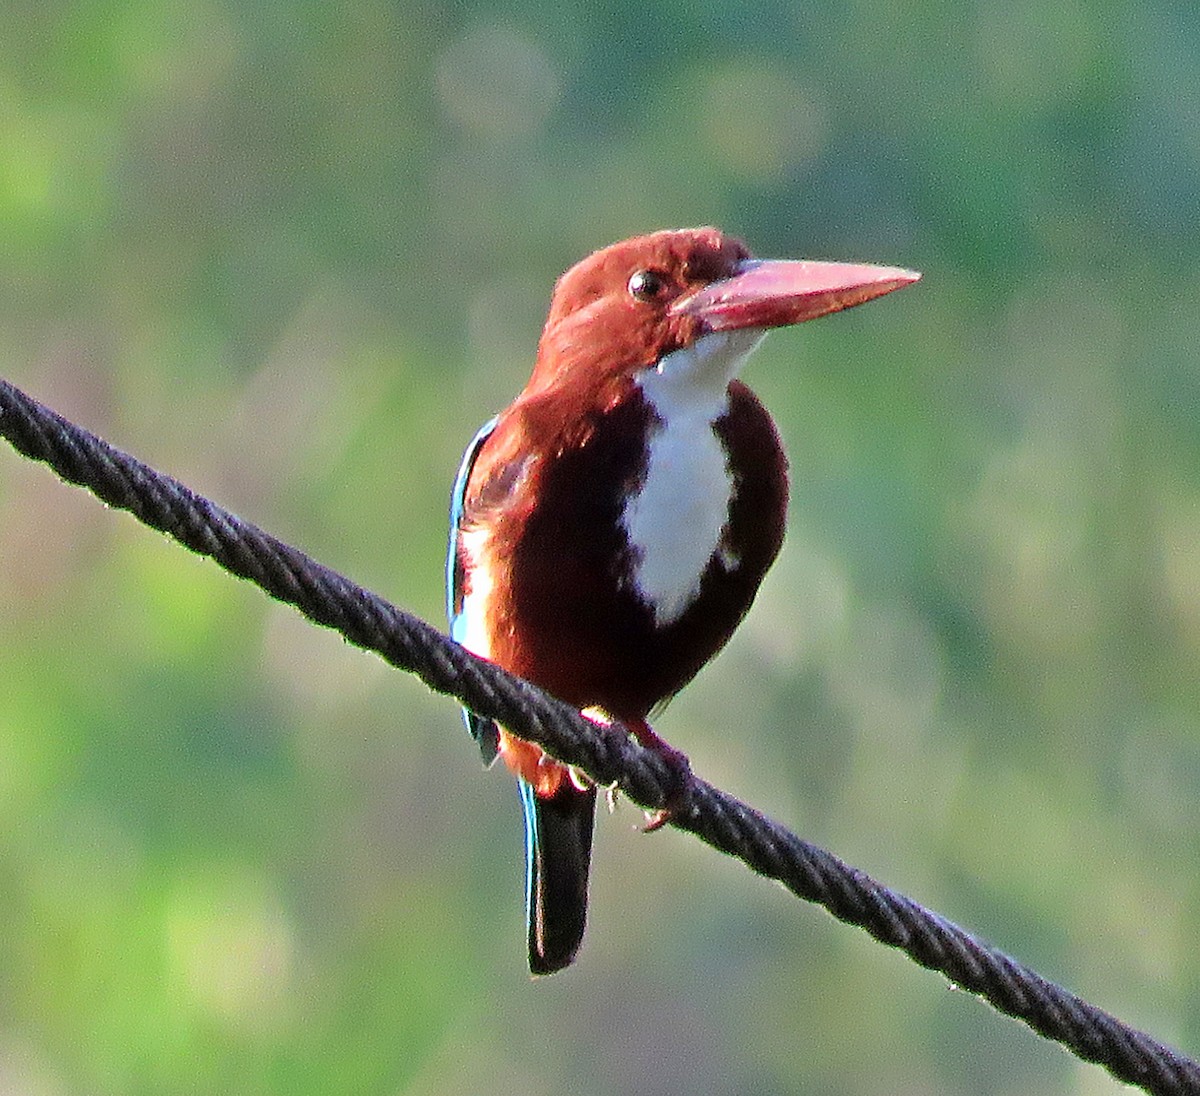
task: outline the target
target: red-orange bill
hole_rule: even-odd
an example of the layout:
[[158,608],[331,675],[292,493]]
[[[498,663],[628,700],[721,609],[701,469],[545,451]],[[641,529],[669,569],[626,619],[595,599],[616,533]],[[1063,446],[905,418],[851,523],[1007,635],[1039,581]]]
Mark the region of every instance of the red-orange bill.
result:
[[869,301],[917,281],[921,274],[906,269],[874,265],[795,260],[747,260],[733,276],[714,282],[672,303],[672,314],[693,316],[711,331],[756,327],[768,328],[798,323]]

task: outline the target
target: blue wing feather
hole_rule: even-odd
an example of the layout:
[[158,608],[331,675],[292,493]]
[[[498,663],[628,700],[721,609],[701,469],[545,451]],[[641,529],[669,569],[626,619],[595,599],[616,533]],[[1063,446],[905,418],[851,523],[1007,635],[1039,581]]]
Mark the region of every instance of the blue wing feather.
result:
[[[584,934],[596,789],[580,791],[569,782],[551,797],[541,798],[525,780],[517,778],[525,818],[527,875],[527,920],[530,970],[536,974],[548,974],[571,963]],[[464,566],[459,553],[468,483],[480,450],[498,422],[494,417],[478,431],[464,453],[450,499],[450,531],[446,565],[446,606],[451,638],[461,643],[469,625],[463,606]],[[463,707],[463,719],[478,744],[487,765],[498,755],[499,733],[496,723]]]
[[[450,507],[449,539],[446,563],[446,607],[451,639],[461,642],[467,628],[467,621],[462,609],[464,572],[458,549],[464,516],[465,496],[470,475],[482,446],[495,427],[497,419],[493,417],[478,430],[465,451],[451,492]],[[498,751],[498,729],[494,721],[481,717],[464,707],[462,713],[467,728],[478,744],[486,765],[494,761]]]

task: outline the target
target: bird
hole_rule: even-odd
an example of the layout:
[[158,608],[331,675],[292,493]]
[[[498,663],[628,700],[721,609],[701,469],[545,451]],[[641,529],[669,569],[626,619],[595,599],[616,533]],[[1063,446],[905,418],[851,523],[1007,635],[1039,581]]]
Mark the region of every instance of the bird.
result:
[[[737,375],[767,332],[857,305],[915,282],[920,275],[906,269],[864,264],[754,259],[742,241],[711,227],[653,232],[599,249],[572,267],[556,283],[531,376],[513,402],[476,432],[463,457],[452,491],[446,579],[450,638],[602,722],[615,721],[686,773],[686,757],[660,739],[648,721],[720,650],[748,611],[764,576],[782,546],[788,500],[787,460],[770,414]],[[585,932],[596,789],[584,776],[492,721],[464,708],[464,718],[488,765],[499,756],[518,780],[526,830],[526,910],[529,965],[532,975],[550,974],[573,963]]]

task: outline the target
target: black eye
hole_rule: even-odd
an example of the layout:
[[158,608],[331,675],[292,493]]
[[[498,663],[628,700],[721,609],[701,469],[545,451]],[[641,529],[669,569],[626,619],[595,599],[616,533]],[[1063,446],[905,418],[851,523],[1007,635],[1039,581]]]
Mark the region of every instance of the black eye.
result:
[[656,271],[647,269],[635,272],[631,277],[628,283],[628,291],[633,298],[642,301],[651,301],[660,297],[666,288],[667,282],[664,275]]

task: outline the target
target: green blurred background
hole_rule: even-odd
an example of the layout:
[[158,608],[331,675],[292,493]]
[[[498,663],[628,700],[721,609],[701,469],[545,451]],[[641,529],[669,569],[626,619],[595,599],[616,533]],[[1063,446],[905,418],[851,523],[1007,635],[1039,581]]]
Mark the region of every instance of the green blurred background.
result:
[[[787,546],[741,633],[658,723],[704,775],[1158,1037],[1200,1051],[1200,265],[1200,13],[1188,0],[994,3],[568,2],[8,0],[0,17],[0,372],[49,404],[426,618],[439,622],[446,491],[469,433],[523,385],[554,277],[592,248],[647,229],[715,222],[764,255],[872,260],[922,269],[922,284],[866,309],[772,336],[748,371],[790,446],[795,494]],[[576,969],[533,984],[524,970],[519,802],[504,772],[483,773],[453,705],[2,448],[0,484],[0,1093],[29,1094],[974,1094],[1109,1093],[1121,1087],[926,972],[676,832],[641,837],[629,805],[599,820],[590,933]]]

